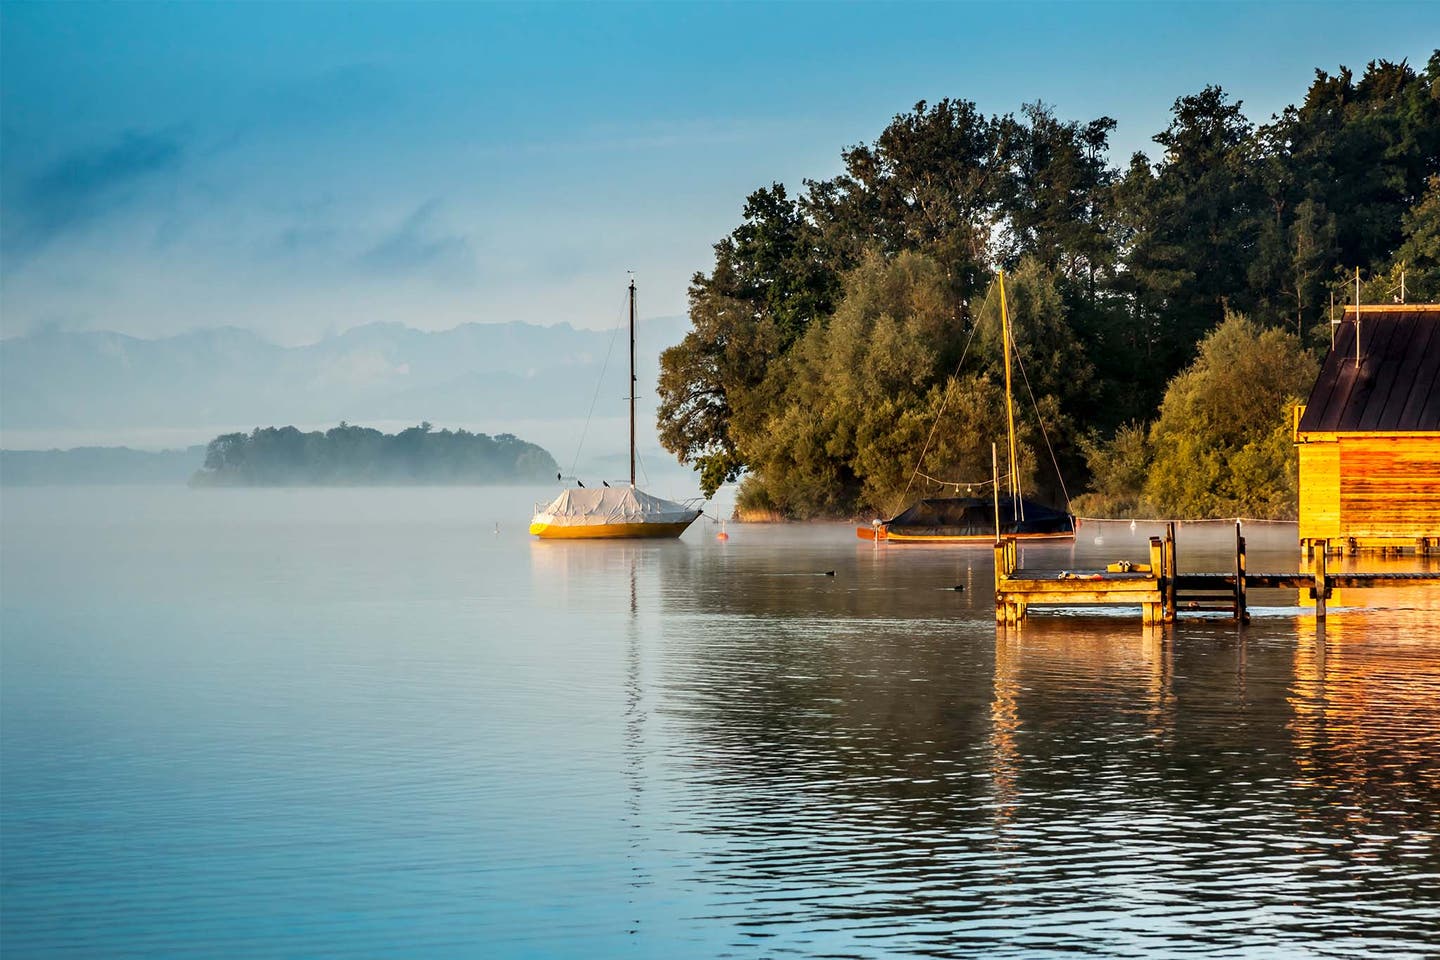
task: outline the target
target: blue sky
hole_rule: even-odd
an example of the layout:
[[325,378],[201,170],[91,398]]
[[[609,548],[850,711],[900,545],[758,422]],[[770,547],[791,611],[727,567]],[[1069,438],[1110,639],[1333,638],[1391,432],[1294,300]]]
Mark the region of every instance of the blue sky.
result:
[[1440,38],[1440,4],[1173,3],[739,4],[28,4],[0,3],[0,328],[7,337],[48,325],[153,336],[224,323],[252,328],[279,342],[300,343],[361,323],[392,320],[432,330],[470,321],[513,320],[609,327],[627,268],[639,273],[644,314],[680,314],[690,274],[709,267],[711,244],[735,225],[743,196],[759,185],[833,175],[843,146],[875,137],[890,117],[921,99],[964,97],[995,113],[1041,98],[1067,119],[1117,118],[1112,157],[1121,163],[1164,127],[1174,98],[1219,82],[1259,120],[1301,97],[1316,68],[1355,67],[1378,57],[1423,63]]

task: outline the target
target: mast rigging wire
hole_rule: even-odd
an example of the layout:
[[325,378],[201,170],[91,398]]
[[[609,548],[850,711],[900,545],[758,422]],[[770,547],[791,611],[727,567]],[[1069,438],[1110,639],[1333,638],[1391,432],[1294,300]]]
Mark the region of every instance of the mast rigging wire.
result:
[[950,384],[959,374],[979,326],[978,317],[983,314],[996,285],[992,282],[982,303],[980,309],[975,315],[977,319],[973,324],[959,360],[946,385],[942,398],[942,403],[933,423],[924,446],[901,497],[907,496],[915,479],[920,473],[920,469],[939,423],[943,417],[950,393]]
[[[598,399],[599,394],[604,382],[604,377],[620,327],[625,321],[624,308],[625,300],[622,298],[622,316],[612,331],[612,336],[602,365],[602,369],[598,378],[595,392],[583,427],[581,436],[577,445],[570,475],[574,477],[576,473],[579,457],[583,447]],[[626,297],[629,297],[627,288]],[[630,391],[633,392],[633,384]]]
[[[980,307],[959,361],[946,386],[940,410],[937,414],[920,455],[902,496],[907,495],[917,477],[944,485],[957,485],[950,481],[943,481],[923,473],[920,469],[948,402],[950,392],[949,385],[959,374],[979,326],[979,319],[990,302],[997,285],[992,281]],[[1021,357],[1011,323],[1011,329],[1008,334],[1011,347],[1039,425],[1069,512],[1071,500],[1042,416]],[[1018,483],[1013,484],[1008,478],[999,489],[1015,488],[1011,492],[1019,494]],[[995,482],[987,479],[983,482],[962,484],[971,487],[983,487]],[[1012,465],[1012,471],[1017,469]]]
[[1048,451],[1064,496],[1066,501],[1066,512],[1070,512],[1070,499],[1067,488],[1054,451],[1049,439],[1043,417],[1040,412],[1021,358],[1017,346],[1014,351],[1015,357],[1022,373],[1022,378],[1024,382],[1040,427]]

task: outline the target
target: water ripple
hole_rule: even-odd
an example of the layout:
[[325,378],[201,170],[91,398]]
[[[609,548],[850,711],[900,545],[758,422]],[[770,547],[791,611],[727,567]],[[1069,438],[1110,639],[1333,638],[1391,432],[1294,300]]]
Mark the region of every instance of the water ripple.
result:
[[[317,491],[151,502],[143,492],[103,492],[100,506],[37,492],[18,507],[6,491],[0,718],[1,927],[6,955],[33,956],[673,957],[1427,956],[1440,934],[1440,648],[1431,596],[1342,608],[1323,631],[1283,594],[1245,631],[1217,620],[1146,631],[1130,616],[1039,618],[997,635],[988,598],[989,551],[874,549],[838,527],[734,528],[730,543],[555,545],[494,533],[472,499],[446,492],[421,509],[402,490],[350,495],[337,507]],[[1294,556],[1255,537],[1251,562],[1279,570]],[[1077,567],[1094,548],[1055,546],[1035,559]]]

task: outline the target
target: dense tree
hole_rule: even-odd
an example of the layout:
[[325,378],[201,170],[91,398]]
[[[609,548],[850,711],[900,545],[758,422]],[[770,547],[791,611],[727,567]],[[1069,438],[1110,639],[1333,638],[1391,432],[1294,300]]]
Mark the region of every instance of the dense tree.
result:
[[1140,500],[1150,471],[1153,456],[1146,425],[1133,422],[1122,425],[1107,441],[1095,432],[1082,439],[1081,445],[1089,464],[1092,478],[1090,491],[1075,500],[1073,507],[1078,513],[1102,517],[1135,517],[1148,515]]
[[1430,178],[1426,193],[1420,202],[1407,212],[1402,222],[1403,242],[1396,254],[1398,265],[1404,273],[1407,299],[1418,302],[1440,301],[1440,174]]
[[232,433],[219,436],[209,443],[203,467],[191,480],[194,485],[264,485],[494,484],[543,482],[558,473],[554,460],[544,449],[504,433],[493,437],[461,430],[434,431],[428,422],[393,435],[343,423],[327,432],[303,432],[294,427],[258,428],[249,434]]
[[[990,475],[991,443],[1004,436],[1004,403],[1002,387],[986,375],[951,376],[971,331],[958,317],[943,266],[933,257],[909,251],[889,260],[875,252],[846,277],[843,303],[826,328],[813,328],[774,374],[787,385],[782,399],[751,443],[753,472],[742,491],[742,503],[797,517],[849,511],[861,505],[882,513],[894,509],[918,471],[937,479],[983,483]],[[1033,456],[1027,456],[1022,469],[1033,471]]]
[[990,257],[990,237],[999,204],[996,196],[1006,177],[1009,127],[999,119],[984,117],[972,102],[946,99],[932,105],[921,100],[909,114],[897,115],[873,144],[853,146],[842,154],[845,171],[829,181],[808,181],[803,206],[842,266],[854,266],[872,249],[890,257],[905,250],[922,251],[936,258],[962,297],[985,285]]
[[1155,422],[1147,428],[1139,424],[1125,425],[1108,442],[1092,436],[1084,443],[1094,477],[1091,492],[1078,504],[1081,511],[1113,516],[1170,517],[1243,516],[1265,518],[1293,518],[1296,507],[1296,460],[1289,414],[1312,384],[1318,366],[1295,335],[1276,328],[1264,329],[1242,315],[1232,313],[1200,343],[1197,359],[1170,382]]
[[[1008,269],[1017,353],[1016,389],[1025,468],[1054,502],[1067,492],[1035,466],[1052,458],[1077,485],[1094,469],[1094,490],[1104,500],[1227,512],[1283,513],[1286,446],[1281,433],[1237,440],[1178,426],[1201,377],[1191,366],[1227,312],[1243,311],[1257,350],[1277,352],[1271,330],[1288,330],[1314,354],[1328,343],[1329,303],[1351,299],[1355,268],[1363,272],[1362,297],[1374,301],[1399,296],[1402,272],[1409,297],[1440,297],[1440,57],[1439,51],[1420,72],[1403,63],[1372,62],[1358,79],[1348,70],[1317,73],[1302,101],[1257,128],[1218,85],[1176,99],[1155,160],[1139,152],[1122,171],[1106,160],[1113,120],[1062,120],[1040,102],[1011,115],[987,116],[967,100],[922,101],[890,122],[875,140],[842,151],[843,171],[829,180],[808,180],[797,197],[776,183],[748,197],[739,227],[715,246],[715,265],[690,286],[691,333],[662,358],[659,418],[662,443],[699,471],[706,492],[744,475],[744,502],[798,516],[891,508],[928,476],[967,481],[987,474],[987,447],[1003,420],[1002,351],[992,287],[995,270]],[[1245,500],[1247,484],[1279,500]]]
[[1242,315],[1232,314],[1202,341],[1196,361],[1170,383],[1149,437],[1153,459],[1144,488],[1145,501],[1161,515],[1186,517],[1226,515],[1271,518],[1293,516],[1296,502],[1296,456],[1290,430],[1290,409],[1304,398],[1315,378],[1317,364],[1294,335],[1277,329],[1263,329]]
[[1003,260],[1012,267],[1028,254],[1045,267],[1079,286],[1089,298],[1095,297],[1097,276],[1114,265],[1115,251],[1103,203],[1104,192],[1116,178],[1106,159],[1109,137],[1116,122],[1106,116],[1085,124],[1058,120],[1048,106],[1037,102],[1023,107],[1024,122],[1008,118],[1005,124],[1010,169],[999,193],[1007,234]]
[[1127,175],[1126,194],[1135,208],[1130,212],[1132,227],[1128,248],[1122,251],[1127,270],[1135,275],[1140,309],[1157,314],[1159,322],[1152,333],[1152,352],[1165,372],[1185,362],[1199,337],[1220,319],[1226,306],[1245,300],[1246,267],[1255,249],[1257,194],[1249,172],[1253,151],[1252,130],[1238,102],[1232,102],[1218,86],[1175,101],[1171,126],[1154,138],[1165,150],[1162,162],[1152,170],[1146,162],[1134,161]]
[[[1300,106],[1288,108],[1259,131],[1262,190],[1266,195],[1267,216],[1261,225],[1257,254],[1249,278],[1257,318],[1264,322],[1288,322],[1301,332],[1324,324],[1330,291],[1347,300],[1345,285],[1357,267],[1368,276],[1388,271],[1398,260],[1397,248],[1406,240],[1406,224],[1422,201],[1429,179],[1440,172],[1440,57],[1432,57],[1425,70],[1418,73],[1404,63],[1371,62],[1358,82],[1347,68],[1333,75],[1319,70]],[[1368,288],[1375,291],[1387,290],[1389,281]]]

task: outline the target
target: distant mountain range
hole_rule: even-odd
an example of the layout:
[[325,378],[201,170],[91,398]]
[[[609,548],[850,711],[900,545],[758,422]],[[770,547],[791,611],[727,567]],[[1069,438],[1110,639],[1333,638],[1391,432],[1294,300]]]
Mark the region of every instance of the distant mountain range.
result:
[[[627,345],[626,332],[578,330],[566,324],[474,323],[432,333],[395,323],[362,326],[309,345],[284,348],[239,328],[212,328],[151,341],[112,332],[46,331],[0,341],[0,427],[5,430],[179,428],[233,428],[240,425],[389,421],[465,423],[498,432],[516,420],[584,419],[597,397],[597,417],[621,415]],[[660,351],[684,336],[685,318],[658,318],[641,322],[638,373],[648,436],[653,424],[653,395]],[[600,372],[609,352],[609,364],[602,383]]]

